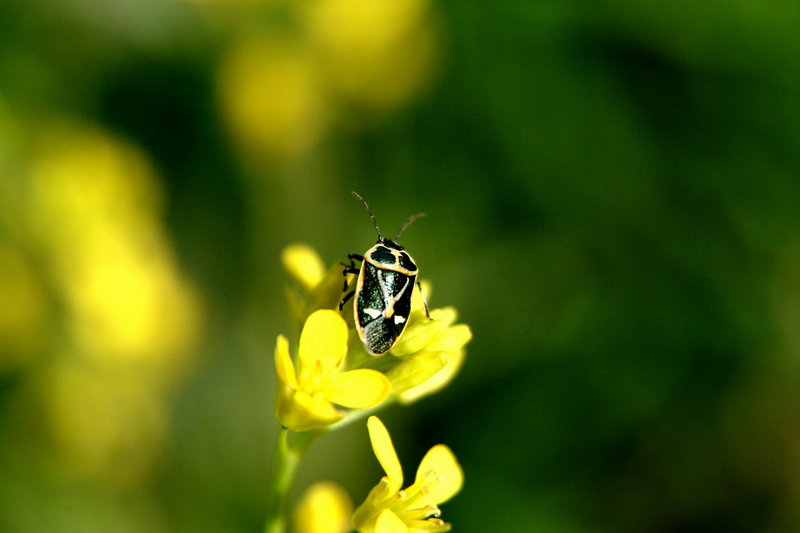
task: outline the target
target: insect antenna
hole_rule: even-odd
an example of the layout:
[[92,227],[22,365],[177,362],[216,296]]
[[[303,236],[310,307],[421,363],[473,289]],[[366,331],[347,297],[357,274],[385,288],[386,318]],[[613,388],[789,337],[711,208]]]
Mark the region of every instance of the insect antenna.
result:
[[377,223],[376,218],[365,200],[359,194],[354,191],[351,191],[352,195],[358,200],[362,203],[366,210],[369,215],[378,235],[380,240],[384,240],[383,239],[382,235]]
[[419,218],[426,216],[426,213],[420,212],[409,217],[398,232],[394,238],[395,241],[399,239],[400,236],[407,227],[413,222]]

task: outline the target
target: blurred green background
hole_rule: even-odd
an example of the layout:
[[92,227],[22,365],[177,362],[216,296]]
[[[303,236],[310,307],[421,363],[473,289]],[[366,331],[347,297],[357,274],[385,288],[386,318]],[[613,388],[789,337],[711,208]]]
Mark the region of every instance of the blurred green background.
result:
[[[462,372],[445,391],[410,407],[383,413],[408,474],[431,444],[448,443],[464,466],[467,485],[443,512],[458,532],[788,532],[800,530],[800,60],[800,4],[788,0],[600,1],[256,0],[35,0],[0,4],[0,532],[253,532],[262,526],[274,432],[272,351],[276,334],[289,332],[279,251],[291,242],[307,242],[330,264],[370,247],[376,235],[351,189],[366,196],[387,235],[417,210],[429,213],[402,236],[433,288],[431,306],[454,305],[475,334]],[[361,424],[313,443],[294,492],[323,477],[340,481],[358,504],[381,474]]]

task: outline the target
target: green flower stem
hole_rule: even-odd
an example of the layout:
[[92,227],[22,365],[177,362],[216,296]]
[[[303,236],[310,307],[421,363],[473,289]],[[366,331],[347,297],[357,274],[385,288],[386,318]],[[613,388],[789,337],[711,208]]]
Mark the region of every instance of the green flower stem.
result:
[[286,497],[297,468],[308,446],[319,433],[315,431],[310,431],[294,433],[295,438],[289,439],[290,430],[282,427],[278,433],[275,460],[275,466],[271,491],[268,501],[264,533],[286,533]]

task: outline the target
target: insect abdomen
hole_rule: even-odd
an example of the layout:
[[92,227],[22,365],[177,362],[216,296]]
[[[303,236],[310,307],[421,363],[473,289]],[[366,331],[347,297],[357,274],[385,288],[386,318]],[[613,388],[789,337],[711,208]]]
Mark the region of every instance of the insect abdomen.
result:
[[363,338],[365,346],[371,353],[378,355],[388,351],[394,344],[397,338],[392,319],[380,318],[372,321],[363,328]]

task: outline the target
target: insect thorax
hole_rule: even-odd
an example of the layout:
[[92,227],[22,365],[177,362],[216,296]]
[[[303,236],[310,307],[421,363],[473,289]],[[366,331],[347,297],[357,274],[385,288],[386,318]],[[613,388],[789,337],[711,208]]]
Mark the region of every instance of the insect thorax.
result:
[[418,270],[414,261],[402,246],[389,239],[382,239],[371,248],[364,255],[364,261],[381,270],[392,270],[410,276],[416,275]]

